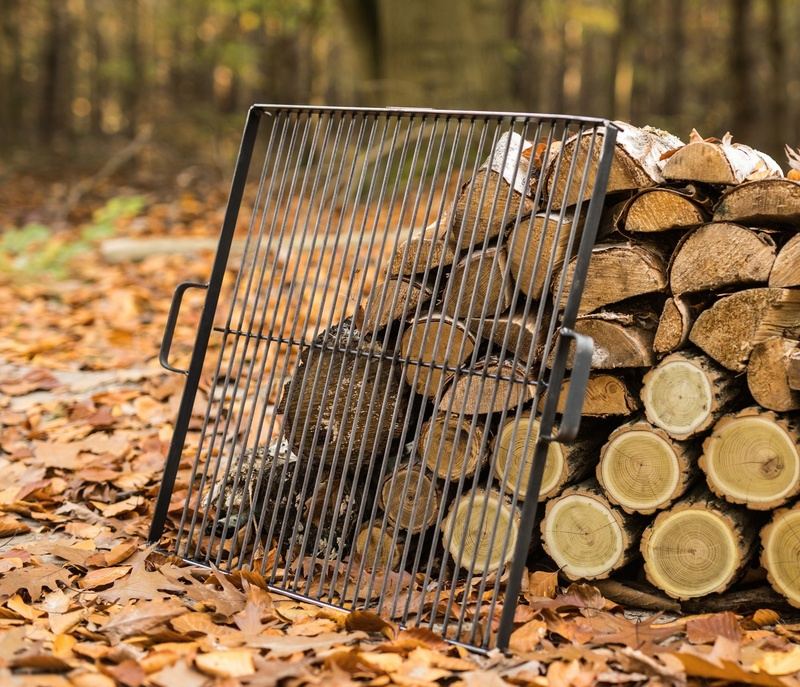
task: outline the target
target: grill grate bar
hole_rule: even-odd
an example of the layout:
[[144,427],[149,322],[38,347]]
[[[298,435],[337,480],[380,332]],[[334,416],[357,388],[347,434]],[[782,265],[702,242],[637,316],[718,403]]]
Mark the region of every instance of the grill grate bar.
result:
[[[427,626],[458,643],[481,649],[507,645],[519,584],[531,547],[535,511],[567,353],[559,331],[573,324],[611,157],[614,128],[605,121],[561,116],[392,109],[256,106],[251,110],[245,142],[232,193],[232,217],[242,208],[242,220],[224,227],[193,362],[165,474],[177,474],[182,455],[193,456],[183,481],[187,491],[176,524],[174,551],[186,559],[227,571],[243,568],[259,570],[271,587],[293,597],[337,608],[367,607],[408,627]],[[151,533],[159,537],[167,520],[174,479],[165,477]],[[507,441],[522,446],[521,465],[500,456]],[[185,447],[192,403],[197,403],[196,430]],[[238,264],[226,260],[234,237],[242,249]],[[251,156],[260,166],[243,182]],[[566,264],[576,265],[574,278],[568,279]]]

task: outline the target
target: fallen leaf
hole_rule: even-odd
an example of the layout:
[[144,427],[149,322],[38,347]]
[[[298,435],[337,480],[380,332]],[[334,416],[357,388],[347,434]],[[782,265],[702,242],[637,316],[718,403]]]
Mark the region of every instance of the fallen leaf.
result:
[[742,636],[737,617],[733,612],[724,612],[691,618],[686,623],[686,632],[688,641],[693,644],[699,644],[714,643],[719,636],[738,642]]
[[127,687],[138,687],[146,680],[146,674],[144,670],[137,661],[129,659],[116,665],[106,667],[104,671],[118,682]]
[[752,664],[751,668],[759,672],[771,675],[788,675],[800,672],[800,646],[795,646],[787,652],[772,651],[764,652],[759,659]]
[[528,577],[528,588],[526,592],[526,597],[541,598],[555,598],[558,587],[558,572],[533,571]]
[[775,611],[771,609],[758,609],[753,613],[752,620],[757,627],[762,627],[774,625],[780,621],[780,615]]
[[0,597],[13,595],[17,591],[26,590],[32,602],[38,600],[41,596],[44,588],[54,591],[59,588],[59,584],[68,585],[72,576],[66,568],[51,564],[41,564],[34,566],[28,566],[5,573],[0,580]]
[[264,649],[269,650],[271,659],[309,651],[322,652],[337,646],[344,646],[368,638],[367,634],[363,632],[355,632],[349,633],[335,632],[309,638],[303,637],[261,635],[250,639],[248,643],[251,648]]
[[131,566],[118,566],[114,567],[101,568],[89,571],[79,582],[79,586],[84,589],[93,589],[110,584],[115,581],[123,577],[131,570]]
[[185,612],[185,606],[176,600],[165,600],[143,601],[130,605],[115,613],[102,628],[103,632],[116,641],[129,636],[142,633],[154,628],[159,627],[169,620]]
[[385,636],[389,639],[393,639],[396,635],[396,630],[394,626],[376,614],[370,611],[360,610],[355,610],[350,612],[345,621],[345,626],[347,630],[353,632],[360,631],[372,634],[380,634]]
[[533,619],[513,632],[510,637],[509,646],[511,650],[520,653],[533,651],[541,642],[547,632],[547,624],[541,620]]
[[0,537],[9,537],[27,533],[31,531],[30,526],[15,516],[9,515],[2,515],[0,518]]
[[195,664],[199,670],[208,675],[215,677],[231,678],[251,675],[255,672],[252,651],[241,649],[243,650],[233,650],[215,651],[197,655],[195,659]]

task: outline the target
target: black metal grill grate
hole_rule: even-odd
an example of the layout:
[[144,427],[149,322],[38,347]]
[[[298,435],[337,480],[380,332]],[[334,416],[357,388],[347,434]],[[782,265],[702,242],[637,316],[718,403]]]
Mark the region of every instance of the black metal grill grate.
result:
[[[276,591],[341,608],[365,607],[408,625],[426,625],[455,641],[479,648],[506,647],[531,538],[548,441],[575,436],[592,344],[572,332],[613,154],[615,128],[605,121],[541,115],[411,110],[254,106],[248,117],[215,263],[208,284],[182,284],[177,288],[162,348],[162,363],[188,376],[151,531],[151,540],[162,539],[167,518],[175,520],[174,552],[184,558],[228,571],[243,567],[260,571]],[[191,286],[208,290],[189,370],[177,370],[166,362],[182,294]],[[576,342],[569,399],[556,437],[552,432],[568,347]],[[497,457],[517,441],[534,467],[509,478],[511,462]],[[181,460],[192,462],[179,512],[170,505]]]

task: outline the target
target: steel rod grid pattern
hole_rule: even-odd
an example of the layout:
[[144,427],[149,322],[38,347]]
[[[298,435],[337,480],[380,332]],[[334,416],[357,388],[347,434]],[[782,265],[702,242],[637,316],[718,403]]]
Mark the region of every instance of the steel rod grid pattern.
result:
[[[576,431],[575,402],[569,403],[555,437],[553,427],[572,331],[611,164],[616,129],[606,121],[558,116],[416,110],[254,106],[248,117],[214,267],[208,285],[183,284],[176,292],[161,353],[166,366],[182,293],[193,285],[208,289],[180,409],[151,532],[152,541],[161,539],[167,518],[175,516],[174,554],[227,572],[244,567],[261,572],[272,588],[296,597],[341,608],[368,608],[408,626],[423,625],[472,648],[506,648],[522,574],[531,545],[537,498],[549,442]],[[532,470],[509,483],[509,462],[497,473],[498,428],[512,421],[511,443],[524,435],[523,455],[533,455]],[[522,254],[530,267],[528,284],[517,281],[503,247],[510,236],[523,237]],[[180,463],[193,447],[185,500],[178,513],[169,507]],[[577,340],[572,382],[580,416],[581,376],[587,374],[586,342]],[[477,450],[478,468],[456,470],[463,442]],[[424,427],[437,419],[456,428],[449,441]],[[529,323],[527,335],[501,324],[509,313]],[[539,436],[521,418],[531,415],[539,421]],[[540,298],[531,298],[535,279],[544,284]],[[495,287],[507,296],[493,304],[489,291]],[[453,258],[438,256],[433,245],[451,250]],[[543,215],[548,218],[538,236],[534,223]],[[434,242],[426,244],[419,232],[426,227]],[[473,267],[484,281],[466,278]],[[419,353],[403,348],[421,340]],[[588,199],[570,206],[568,198]]]

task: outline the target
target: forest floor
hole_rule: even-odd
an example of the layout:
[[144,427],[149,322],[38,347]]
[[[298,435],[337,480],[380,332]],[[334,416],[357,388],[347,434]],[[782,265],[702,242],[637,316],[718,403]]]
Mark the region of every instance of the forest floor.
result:
[[[800,686],[800,626],[785,622],[770,608],[743,616],[728,612],[681,617],[627,613],[589,585],[560,586],[555,573],[531,570],[510,654],[475,655],[447,644],[428,630],[403,630],[368,613],[341,614],[273,595],[257,574],[229,577],[188,566],[147,546],[145,539],[184,378],[164,372],[157,364],[157,352],[173,288],[180,281],[207,277],[212,252],[184,255],[158,252],[134,261],[109,249],[125,238],[188,237],[213,241],[221,220],[226,189],[185,194],[165,203],[150,195],[117,198],[58,220],[22,187],[2,191],[16,212],[0,220],[0,419],[0,684],[34,685],[199,687],[203,685],[498,685],[682,684],[708,681]],[[199,301],[186,300],[175,337],[174,364],[186,363],[199,313]]]

